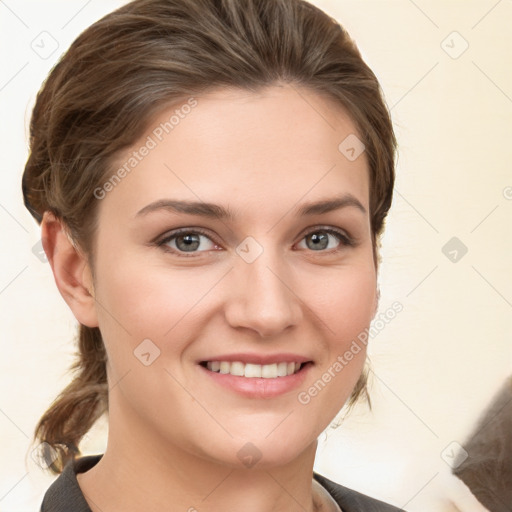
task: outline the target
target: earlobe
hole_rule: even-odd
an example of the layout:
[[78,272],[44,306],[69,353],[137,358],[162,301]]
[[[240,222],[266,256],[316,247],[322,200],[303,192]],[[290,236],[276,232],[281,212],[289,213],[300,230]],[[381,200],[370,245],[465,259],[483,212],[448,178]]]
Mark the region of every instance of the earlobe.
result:
[[45,211],[41,225],[42,244],[53,272],[56,284],[62,296],[72,311],[75,317],[80,323],[89,327],[98,327],[91,271],[86,256],[75,245],[68,234],[63,223],[50,212]]

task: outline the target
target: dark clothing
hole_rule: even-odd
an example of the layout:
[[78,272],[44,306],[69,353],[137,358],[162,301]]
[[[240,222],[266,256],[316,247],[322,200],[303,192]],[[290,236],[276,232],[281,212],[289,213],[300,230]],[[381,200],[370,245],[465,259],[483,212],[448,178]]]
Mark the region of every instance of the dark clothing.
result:
[[[101,459],[102,455],[91,455],[82,457],[66,464],[63,471],[59,476],[50,486],[44,496],[40,512],[91,512],[77,481],[76,474],[89,470]],[[343,512],[395,512],[402,510],[342,486],[314,472],[314,479],[324,487],[338,504]]]
[[400,511],[405,512],[403,510],[353,490],[340,485],[314,472],[314,479],[321,484],[331,495],[340,507],[343,512],[396,512]]

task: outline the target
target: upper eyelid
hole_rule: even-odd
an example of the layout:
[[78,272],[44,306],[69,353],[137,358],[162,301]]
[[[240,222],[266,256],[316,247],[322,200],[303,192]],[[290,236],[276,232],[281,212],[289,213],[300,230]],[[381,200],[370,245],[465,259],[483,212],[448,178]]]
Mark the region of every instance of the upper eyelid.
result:
[[173,230],[167,232],[161,236],[157,237],[155,243],[159,244],[165,242],[178,236],[181,234],[199,234],[208,238],[213,242],[217,243],[214,236],[207,231],[200,228],[195,228],[180,228]]
[[[211,235],[207,229],[195,227],[188,227],[186,228],[179,228],[170,231],[157,239],[156,242],[159,245],[163,245],[181,234],[198,234],[206,237],[210,239],[210,241],[216,245],[223,245],[216,240],[215,236]],[[298,241],[299,243],[306,236],[317,231],[333,231],[341,236],[346,238],[349,242],[355,243],[356,239],[352,236],[344,229],[329,225],[317,225],[306,229],[302,232]],[[200,253],[205,251],[196,251]]]

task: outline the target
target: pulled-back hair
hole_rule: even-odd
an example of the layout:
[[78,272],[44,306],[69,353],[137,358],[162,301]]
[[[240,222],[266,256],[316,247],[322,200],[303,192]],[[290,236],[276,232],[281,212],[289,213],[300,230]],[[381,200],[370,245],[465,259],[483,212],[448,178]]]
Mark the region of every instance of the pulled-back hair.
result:
[[[396,143],[391,120],[377,78],[363,60],[356,46],[347,33],[335,20],[316,7],[302,0],[135,0],[97,21],[77,38],[50,73],[38,94],[30,125],[30,151],[22,182],[25,205],[40,224],[45,211],[50,211],[62,222],[72,239],[87,257],[92,268],[98,205],[94,192],[112,174],[113,164],[120,151],[136,142],[157,112],[164,108],[205,92],[225,87],[254,91],[278,84],[288,84],[308,89],[334,101],[345,108],[356,125],[368,159],[370,183],[370,216],[375,267],[379,262],[380,235],[392,200]],[[80,325],[78,333],[78,355],[72,367],[74,378],[50,406],[36,425],[34,438],[54,450],[58,457],[48,467],[59,474],[66,463],[80,453],[78,446],[84,435],[108,409],[107,357],[99,329]],[[351,395],[348,406],[367,393],[367,372],[365,368]]]

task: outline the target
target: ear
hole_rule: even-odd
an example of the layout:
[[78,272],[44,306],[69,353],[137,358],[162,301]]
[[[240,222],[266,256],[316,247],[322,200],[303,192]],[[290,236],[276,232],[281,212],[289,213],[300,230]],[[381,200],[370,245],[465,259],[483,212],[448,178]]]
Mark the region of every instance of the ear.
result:
[[53,272],[56,284],[62,296],[72,311],[76,319],[82,324],[89,327],[98,327],[94,295],[92,275],[86,256],[75,246],[66,230],[66,226],[50,212],[45,211],[41,225],[41,231],[42,245]]

